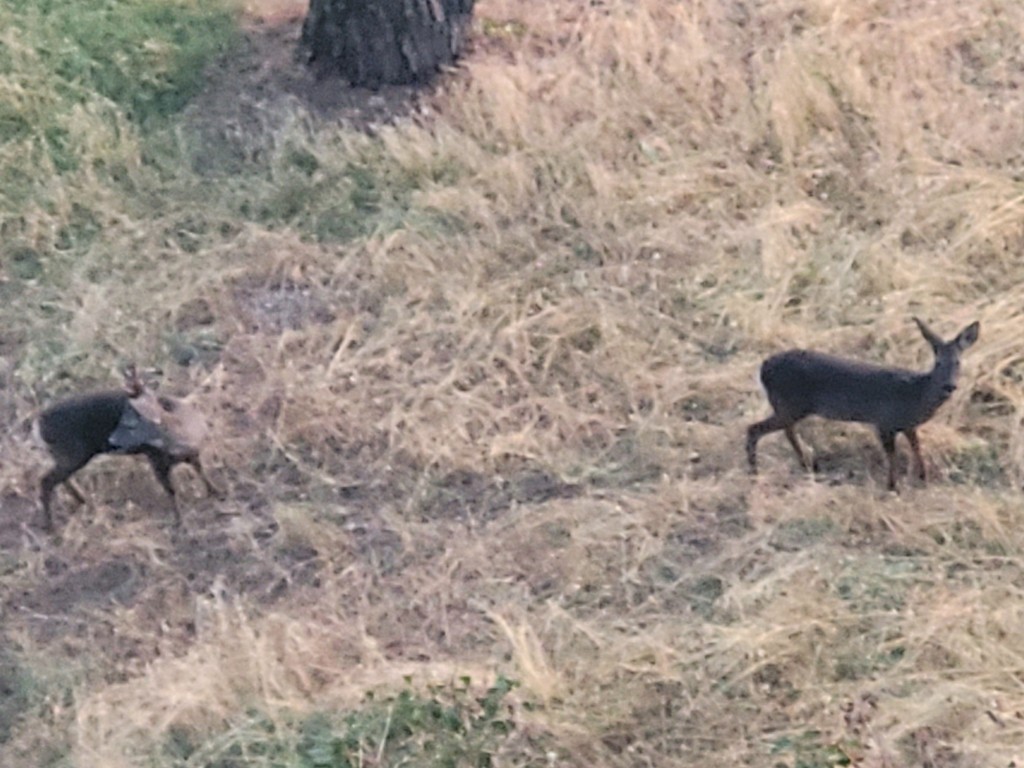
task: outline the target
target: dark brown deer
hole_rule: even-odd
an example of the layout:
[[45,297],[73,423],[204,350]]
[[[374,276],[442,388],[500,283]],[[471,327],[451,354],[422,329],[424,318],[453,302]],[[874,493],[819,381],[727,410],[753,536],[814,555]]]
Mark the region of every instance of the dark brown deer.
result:
[[775,413],[748,428],[746,448],[751,472],[757,469],[756,450],[759,439],[765,435],[780,430],[784,431],[803,467],[811,469],[794,431],[795,424],[807,416],[816,415],[832,420],[860,422],[874,426],[888,460],[888,489],[896,489],[896,465],[895,440],[897,433],[905,433],[913,452],[915,472],[922,482],[927,479],[916,428],[929,420],[956,389],[962,352],[975,343],[979,334],[979,323],[974,321],[949,342],[944,341],[915,316],[915,322],[933,350],[936,359],[930,372],[919,372],[858,362],[807,350],[791,350],[769,357],[762,365],[759,377]]
[[171,468],[180,463],[187,463],[196,470],[210,495],[220,495],[203,470],[200,458],[200,448],[208,430],[202,415],[194,406],[180,399],[157,396],[144,385],[132,365],[125,372],[124,389],[91,393],[63,400],[41,412],[35,421],[35,431],[53,459],[54,466],[43,476],[40,485],[40,501],[45,529],[52,529],[51,503],[55,487],[63,483],[80,504],[86,503],[85,497],[70,478],[96,456],[102,454],[145,455],[157,478],[174,502],[175,521],[181,523],[176,494],[170,478]]

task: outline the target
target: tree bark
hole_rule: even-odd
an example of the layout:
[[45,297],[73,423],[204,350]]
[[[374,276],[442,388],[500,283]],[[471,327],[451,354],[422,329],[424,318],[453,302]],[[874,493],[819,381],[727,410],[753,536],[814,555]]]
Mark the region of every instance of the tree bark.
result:
[[430,79],[441,67],[452,63],[463,49],[471,19],[474,0],[310,0],[310,7],[303,26],[301,45],[310,62],[322,76],[341,75],[354,86],[377,87],[384,84],[402,84],[421,83]]

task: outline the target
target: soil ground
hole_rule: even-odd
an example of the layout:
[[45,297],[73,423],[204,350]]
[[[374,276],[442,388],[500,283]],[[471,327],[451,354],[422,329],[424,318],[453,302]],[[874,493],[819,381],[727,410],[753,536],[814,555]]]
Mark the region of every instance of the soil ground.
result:
[[[268,490],[275,499],[305,499],[308,491],[303,478],[281,469],[270,487],[245,481],[228,467],[212,467],[212,475],[229,489],[230,500],[223,504],[205,498],[198,480],[190,481],[190,470],[179,468],[173,473],[183,499],[185,526],[177,531],[171,521],[171,504],[141,458],[100,456],[79,475],[91,508],[77,508],[70,496],[58,488],[56,510],[58,535],[51,539],[39,531],[34,485],[46,460],[22,432],[18,448],[25,451],[23,481],[7,491],[0,504],[0,561],[17,562],[26,546],[38,553],[29,574],[6,580],[0,615],[18,617],[31,642],[45,648],[64,647],[69,653],[80,643],[109,642],[112,657],[129,668],[185,648],[193,635],[190,597],[218,587],[265,605],[288,597],[294,589],[315,583],[320,564],[313,546],[280,541],[275,521],[268,515]],[[293,112],[296,102],[316,120],[348,123],[366,131],[409,115],[421,98],[414,88],[352,89],[340,81],[314,78],[300,62],[297,50],[305,4],[286,0],[248,3],[242,47],[209,69],[207,86],[187,109],[192,129],[212,142],[229,140],[244,146],[248,132],[253,138],[267,133],[267,119]],[[274,335],[334,319],[327,300],[305,287],[288,283],[241,279],[235,287],[233,299],[239,322],[251,333]],[[349,511],[344,524],[381,557],[398,537],[374,520],[373,512],[397,499],[393,485],[361,480],[339,490]],[[250,408],[210,398],[205,405],[237,440],[273,419],[273,397]],[[454,514],[490,493],[489,508],[508,506],[509,490],[486,489],[478,478],[454,479],[438,514]],[[215,320],[206,301],[184,304],[175,320],[178,330],[207,326]],[[124,611],[151,618],[150,629],[133,638],[119,637],[114,614]],[[259,391],[259,383],[244,365],[233,366],[226,354],[233,392]],[[347,465],[351,478],[368,478],[373,472],[354,461]],[[532,489],[525,494],[542,495],[547,491]]]

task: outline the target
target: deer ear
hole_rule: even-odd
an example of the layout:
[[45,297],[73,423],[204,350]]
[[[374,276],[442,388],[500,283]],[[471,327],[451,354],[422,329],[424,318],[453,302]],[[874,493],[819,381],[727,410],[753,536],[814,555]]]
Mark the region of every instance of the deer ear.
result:
[[980,323],[975,321],[960,332],[953,342],[961,351],[973,345],[978,339],[980,331]]
[[912,318],[919,328],[920,332],[932,347],[934,350],[938,350],[943,343],[942,339],[935,334],[924,322],[915,316]]
[[133,362],[127,364],[123,370],[124,382],[123,386],[124,390],[131,398],[135,398],[141,395],[145,388],[145,386],[138,374],[136,364]]

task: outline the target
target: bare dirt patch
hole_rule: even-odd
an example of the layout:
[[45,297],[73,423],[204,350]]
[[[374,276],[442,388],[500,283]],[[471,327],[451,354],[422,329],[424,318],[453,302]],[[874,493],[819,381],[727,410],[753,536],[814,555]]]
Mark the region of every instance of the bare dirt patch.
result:
[[[375,125],[387,124],[416,111],[422,90],[409,86],[386,86],[373,90],[350,87],[340,79],[318,77],[304,65],[299,47],[302,23],[309,3],[290,0],[248,2],[243,20],[243,39],[238,49],[224,56],[209,70],[207,87],[188,109],[189,121],[204,139],[218,150],[203,156],[222,165],[225,146],[232,147],[240,159],[253,150],[252,138],[278,128],[295,115],[296,109],[318,120],[343,123],[365,130],[372,130]],[[202,158],[197,158],[197,168],[201,168]]]

